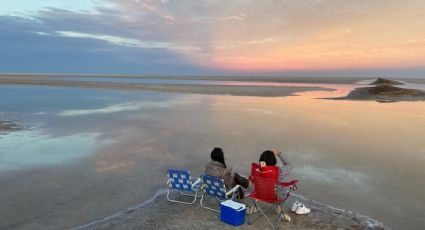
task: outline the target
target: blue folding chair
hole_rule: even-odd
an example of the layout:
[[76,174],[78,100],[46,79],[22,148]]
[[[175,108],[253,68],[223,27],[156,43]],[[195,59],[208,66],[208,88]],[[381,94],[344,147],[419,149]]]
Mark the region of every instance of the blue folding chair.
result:
[[202,189],[202,194],[200,202],[201,207],[214,211],[219,212],[221,212],[217,209],[215,209],[207,206],[203,203],[204,197],[204,195],[208,195],[217,198],[217,200],[222,201],[226,200],[231,199],[233,200],[236,196],[241,185],[237,185],[228,191],[227,191],[225,186],[224,181],[222,178],[206,175],[201,175],[202,182],[201,191]]
[[[192,180],[190,173],[187,169],[169,169],[167,173],[168,180],[167,181],[168,187],[167,196],[167,200],[171,202],[181,203],[186,204],[192,204],[196,202],[197,197],[200,186],[201,178],[198,178],[196,181]],[[173,191],[178,191],[181,195],[193,197],[193,200],[189,202],[170,198],[170,193]]]

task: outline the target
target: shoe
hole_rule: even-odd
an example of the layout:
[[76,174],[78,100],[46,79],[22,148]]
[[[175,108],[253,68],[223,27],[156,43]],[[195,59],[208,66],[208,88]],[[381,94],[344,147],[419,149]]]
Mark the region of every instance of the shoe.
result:
[[295,201],[292,206],[291,209],[292,212],[295,212],[296,211],[298,207],[302,206],[303,204],[298,201]]
[[249,215],[253,214],[258,212],[258,209],[254,206],[247,206],[246,209],[246,214]]
[[291,218],[288,214],[284,213],[280,215],[282,216],[281,217],[284,221],[289,222],[291,221]]
[[302,205],[298,207],[295,212],[297,214],[302,215],[310,213],[311,210],[308,208],[304,206],[306,205]]

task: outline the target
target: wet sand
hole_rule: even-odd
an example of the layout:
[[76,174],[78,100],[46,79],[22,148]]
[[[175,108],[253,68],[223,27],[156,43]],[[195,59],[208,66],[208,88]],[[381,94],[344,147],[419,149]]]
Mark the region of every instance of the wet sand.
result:
[[17,131],[22,129],[23,128],[14,122],[12,121],[1,121],[0,119],[0,133],[2,132],[6,132]]
[[[100,230],[113,229],[117,230],[132,229],[234,229],[235,227],[226,224],[220,221],[218,213],[202,208],[196,203],[193,205],[187,205],[168,202],[164,194],[162,193],[149,202],[127,209],[103,219],[73,228],[72,230]],[[289,197],[285,206],[286,212],[291,217],[291,221],[287,222],[281,222],[280,228],[289,229],[385,229],[386,227],[380,222],[357,213],[328,206],[305,198],[297,195],[294,195]],[[246,222],[255,218],[257,214],[246,215],[245,224],[239,227],[241,229],[271,229],[263,216],[251,225]],[[295,200],[299,200],[311,209],[311,213],[304,215],[297,215],[289,210],[290,206]],[[218,207],[218,202],[207,198],[208,205]],[[244,198],[244,203],[251,204],[250,198]],[[272,217],[274,213],[268,213]]]

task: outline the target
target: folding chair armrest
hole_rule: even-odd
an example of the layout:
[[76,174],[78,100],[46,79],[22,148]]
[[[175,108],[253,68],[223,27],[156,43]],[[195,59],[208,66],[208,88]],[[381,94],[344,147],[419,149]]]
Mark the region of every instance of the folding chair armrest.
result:
[[289,182],[280,182],[279,185],[287,187],[290,186],[296,186],[296,183],[300,182],[297,180],[293,180]]
[[167,183],[168,186],[171,182],[171,180],[172,179],[168,178],[166,183]]
[[237,185],[235,186],[230,190],[226,193],[226,196],[230,196],[229,195],[236,192],[241,186],[242,185]]
[[201,178],[199,178],[193,183],[191,189],[192,187],[192,190],[197,187],[198,187],[198,184],[202,182]]

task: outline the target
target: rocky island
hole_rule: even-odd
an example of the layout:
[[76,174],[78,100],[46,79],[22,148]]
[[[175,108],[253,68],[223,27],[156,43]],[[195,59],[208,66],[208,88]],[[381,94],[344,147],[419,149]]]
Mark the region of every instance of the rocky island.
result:
[[404,84],[400,82],[395,80],[381,78],[377,78],[377,79],[370,83],[369,85],[402,85]]
[[403,85],[400,81],[379,78],[369,84],[371,86],[365,87],[357,88],[352,91],[345,97],[335,98],[336,99],[361,100],[375,100],[378,102],[384,103],[402,101],[425,101],[425,90],[404,88],[395,86],[396,85]]

